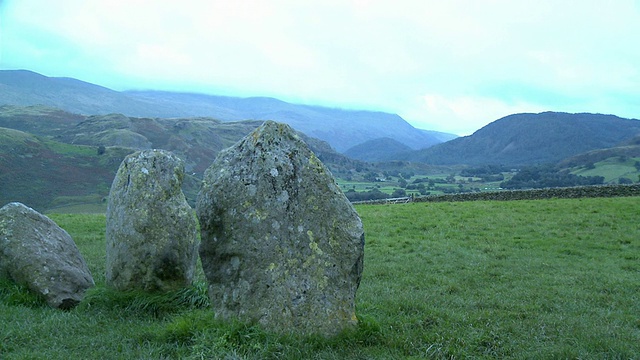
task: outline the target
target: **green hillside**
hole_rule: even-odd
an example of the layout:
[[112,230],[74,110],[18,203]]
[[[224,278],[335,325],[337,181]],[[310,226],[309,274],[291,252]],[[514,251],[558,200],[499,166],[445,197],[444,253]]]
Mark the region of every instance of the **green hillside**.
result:
[[0,128],[0,204],[16,201],[22,202],[29,206],[41,211],[59,206],[81,203],[101,204],[108,194],[115,173],[122,160],[132,150],[115,147],[106,148],[103,154],[98,155],[97,147],[66,144],[42,138],[12,129]]
[[620,183],[622,179],[626,179],[632,182],[636,182],[640,181],[640,157],[621,157],[617,156],[604,159],[600,161],[590,164],[593,166],[583,166],[572,168],[572,173],[583,176],[603,176],[605,179],[605,183]]
[[[2,140],[0,144],[0,205],[10,201],[19,201],[40,210],[77,204],[99,205],[108,194],[110,185],[121,161],[126,155],[138,150],[154,148],[172,151],[185,161],[186,178],[183,188],[189,202],[194,204],[203,173],[211,164],[219,151],[232,145],[260,125],[262,121],[255,120],[224,122],[210,118],[182,118],[168,119],[128,117],[120,114],[86,116],[74,114],[43,106],[20,107],[10,106],[0,106],[0,127],[2,131]],[[361,178],[369,168],[366,164],[346,157],[334,151],[326,142],[297,133],[335,175],[352,178]]]

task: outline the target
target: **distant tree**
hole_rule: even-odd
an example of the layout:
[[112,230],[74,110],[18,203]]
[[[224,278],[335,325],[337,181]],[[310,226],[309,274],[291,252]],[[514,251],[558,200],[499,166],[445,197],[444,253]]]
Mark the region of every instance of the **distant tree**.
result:
[[485,182],[503,181],[504,179],[504,175],[502,174],[495,174],[493,175],[487,175],[482,177],[482,181]]
[[408,180],[409,179],[413,176],[416,175],[412,172],[406,171],[408,172],[404,172],[400,173],[400,176],[403,178]]
[[585,169],[589,170],[594,169],[595,169],[595,164],[592,162],[589,163],[585,165]]
[[105,146],[101,145],[99,147],[98,145],[97,151],[97,155],[103,155],[106,151],[106,150]]
[[406,197],[407,195],[406,190],[404,189],[395,189],[391,196],[395,198],[396,197]]
[[389,195],[380,191],[381,190],[375,189],[369,191],[363,192],[356,192],[355,189],[349,189],[345,194],[347,198],[351,201],[360,201],[375,200],[389,198]]
[[640,172],[640,161],[635,161],[634,166],[638,172],[639,170]]
[[500,187],[507,189],[538,188],[561,187],[593,185],[602,184],[605,178],[601,176],[580,176],[562,171],[558,171],[551,166],[547,165],[525,167],[509,180],[501,183]]
[[631,184],[634,182],[631,179],[623,177],[622,177],[618,179],[618,183],[621,184]]
[[378,174],[374,172],[371,171],[364,175],[364,179],[371,182],[375,182],[378,178]]
[[478,177],[483,178],[489,176],[501,175],[502,173],[510,170],[507,166],[491,165],[485,165],[478,167],[468,168],[461,170],[460,175],[464,177]]

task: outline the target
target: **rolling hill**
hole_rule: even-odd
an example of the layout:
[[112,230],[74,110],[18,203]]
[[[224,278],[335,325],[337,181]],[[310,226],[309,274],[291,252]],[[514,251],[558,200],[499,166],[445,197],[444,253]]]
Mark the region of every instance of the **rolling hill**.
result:
[[640,134],[640,121],[620,118],[612,115],[590,114],[586,113],[574,114],[554,112],[545,112],[537,114],[517,114],[506,116],[487,125],[469,136],[462,137],[422,150],[406,154],[404,160],[422,162],[439,165],[464,164],[471,165],[511,165],[516,166],[549,163],[554,163],[575,155],[598,149],[609,148]]
[[[120,114],[83,116],[44,106],[19,107],[15,106],[0,106],[0,204],[12,201],[20,201],[39,210],[71,203],[98,202],[108,195],[110,185],[117,169],[124,156],[137,150],[153,148],[159,148],[172,151],[184,160],[187,176],[183,189],[189,201],[193,203],[197,194],[203,172],[213,161],[219,151],[232,145],[261,124],[258,120],[225,122],[209,118],[185,118],[165,119],[128,117]],[[369,170],[368,165],[335,152],[326,142],[298,133],[320,159],[336,174],[342,174]]]
[[582,166],[586,166],[611,158],[629,158],[640,157],[640,144],[635,143],[640,137],[636,137],[629,141],[613,147],[602,149],[598,149],[575,155],[568,158],[564,159],[556,165],[561,168],[566,168]]
[[399,154],[410,152],[412,149],[408,146],[388,137],[376,139],[367,141],[351,148],[344,152],[345,155],[351,158],[365,161],[374,162],[391,161],[396,160],[399,156]]
[[0,105],[44,105],[61,109],[69,112],[87,115],[102,115],[117,113],[132,117],[144,118],[209,117],[224,121],[255,120],[273,120],[290,124],[293,128],[310,136],[326,141],[335,149],[341,152],[366,141],[383,137],[389,137],[416,150],[428,147],[442,142],[442,134],[414,128],[398,115],[381,112],[345,110],[315,106],[293,104],[271,98],[261,97],[242,98],[197,94],[154,91],[128,91],[120,92],[75,79],[48,77],[26,70],[1,70],[0,75]]
[[95,147],[87,146],[70,145],[46,139],[17,130],[0,127],[0,205],[17,200],[40,211],[58,206],[81,203],[101,203],[108,194],[115,173],[122,160],[130,151],[129,149],[115,148],[106,149],[103,154],[99,156]]

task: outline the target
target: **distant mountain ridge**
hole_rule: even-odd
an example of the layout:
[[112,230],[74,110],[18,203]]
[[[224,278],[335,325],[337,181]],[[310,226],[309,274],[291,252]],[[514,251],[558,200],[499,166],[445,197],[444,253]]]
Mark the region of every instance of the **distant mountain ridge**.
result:
[[640,120],[624,119],[613,115],[591,114],[586,113],[574,114],[555,112],[544,112],[537,114],[525,113],[506,116],[487,125],[469,136],[462,137],[422,150],[412,152],[404,155],[404,160],[422,162],[437,165],[465,164],[470,165],[527,165],[549,163],[554,163],[569,157],[593,150],[613,147],[640,134]]
[[272,98],[260,97],[243,98],[198,94],[157,91],[129,91],[119,92],[100,86],[75,79],[49,77],[26,70],[0,70],[0,105],[44,105],[58,108],[69,112],[88,115],[102,115],[117,113],[133,117],[167,118],[180,117],[210,117],[225,121],[252,120],[273,120],[287,123],[295,129],[313,137],[326,141],[341,153],[354,146],[373,139],[389,137],[415,150],[429,147],[442,142],[442,133],[416,129],[398,115],[381,112],[336,109],[316,106],[292,104]]
[[[61,110],[49,110],[48,121],[63,126],[65,121],[74,121],[73,117],[83,117],[84,125],[61,135],[66,142],[119,145],[140,149],[158,143],[157,139],[171,135],[159,130],[179,131],[166,125],[176,119],[190,120],[179,124],[188,124],[194,133],[205,124],[209,127],[214,121],[221,124],[250,119],[259,120],[269,119],[285,122],[307,136],[326,141],[325,145],[353,158],[369,162],[404,161],[434,165],[511,165],[516,166],[555,163],[567,158],[592,151],[611,148],[640,134],[640,121],[609,115],[581,113],[575,114],[556,112],[513,114],[497,120],[480,129],[470,136],[460,137],[450,134],[416,129],[397,115],[380,112],[346,110],[293,104],[267,97],[243,98],[155,91],[131,91],[119,92],[75,79],[48,77],[28,71],[0,71],[0,103],[27,105],[32,103],[45,104],[63,109],[73,109],[76,113],[54,113]],[[30,129],[22,129],[19,118],[25,114],[18,114],[10,119],[14,124],[8,127],[37,134],[37,125]],[[208,131],[203,132],[215,140],[219,133]],[[119,123],[116,128],[98,130],[100,126],[115,126]],[[201,169],[204,163],[194,164],[194,169]],[[331,151],[324,151],[332,157],[337,155]],[[96,118],[87,117],[87,114],[98,114]],[[173,146],[179,147],[178,143],[167,142]]]

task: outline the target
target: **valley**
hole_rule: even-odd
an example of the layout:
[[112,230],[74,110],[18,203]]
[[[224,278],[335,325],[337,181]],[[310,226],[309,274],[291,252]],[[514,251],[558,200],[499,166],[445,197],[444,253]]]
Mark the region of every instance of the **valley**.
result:
[[119,92],[75,79],[52,78],[28,71],[1,71],[0,76],[0,203],[19,201],[40,210],[103,212],[115,171],[125,156],[138,150],[156,148],[172,151],[185,161],[187,175],[182,188],[192,206],[198,193],[203,173],[221,150],[230,146],[268,119],[288,123],[331,171],[341,188],[352,202],[391,197],[419,196],[529,188],[602,184],[636,183],[640,180],[640,120],[618,118],[612,115],[545,112],[537,114],[513,114],[494,121],[468,136],[462,137],[414,128],[398,115],[378,112],[337,109],[292,104],[272,98],[239,98],[194,94],[151,91]]

